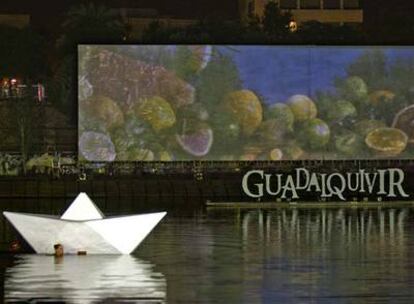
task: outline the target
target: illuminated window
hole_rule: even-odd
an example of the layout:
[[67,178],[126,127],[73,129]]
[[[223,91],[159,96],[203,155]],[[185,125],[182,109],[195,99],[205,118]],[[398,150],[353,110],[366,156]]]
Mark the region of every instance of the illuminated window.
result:
[[280,0],[280,8],[283,9],[296,9],[297,7],[297,1],[295,0]]
[[303,9],[319,9],[320,7],[320,0],[301,0],[300,4],[300,8]]
[[360,0],[343,0],[345,10],[346,9],[353,9],[360,8],[359,1]]
[[323,5],[324,3],[324,9],[340,9],[340,0],[324,0]]

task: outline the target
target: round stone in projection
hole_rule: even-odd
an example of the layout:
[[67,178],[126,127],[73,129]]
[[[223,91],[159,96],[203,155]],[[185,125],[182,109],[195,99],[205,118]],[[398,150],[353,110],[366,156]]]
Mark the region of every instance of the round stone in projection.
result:
[[102,133],[87,131],[88,132],[83,132],[79,139],[79,152],[82,157],[89,161],[113,161],[116,156],[115,147],[110,138],[106,135]]
[[193,131],[193,132],[185,134],[180,134],[182,135],[177,134],[176,137],[177,141],[183,150],[192,155],[199,157],[204,156],[208,154],[213,143],[213,131],[208,127],[204,127]]
[[262,105],[259,99],[253,91],[247,90],[237,90],[239,91],[234,91],[226,95],[223,101],[223,107],[226,112],[232,114],[233,116],[238,122],[242,129],[242,134],[249,136],[253,134],[255,130],[259,127],[263,119],[263,110]]
[[304,121],[316,118],[317,114],[317,108],[315,104],[308,96],[304,95],[293,95],[288,99],[286,103],[290,108],[294,116],[295,121],[301,122]]
[[314,118],[303,123],[299,132],[299,137],[303,143],[312,149],[319,149],[325,146],[329,142],[330,138],[330,129],[328,125],[322,120],[317,118]]

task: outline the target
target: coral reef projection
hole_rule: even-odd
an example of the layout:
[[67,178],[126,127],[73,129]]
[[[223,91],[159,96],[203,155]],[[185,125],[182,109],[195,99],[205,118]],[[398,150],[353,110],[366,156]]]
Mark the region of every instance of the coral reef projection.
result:
[[347,159],[414,158],[414,83],[414,47],[323,47],[200,45],[81,45],[78,50],[79,54],[78,96],[79,102],[79,160],[84,161],[125,161],[250,160]]

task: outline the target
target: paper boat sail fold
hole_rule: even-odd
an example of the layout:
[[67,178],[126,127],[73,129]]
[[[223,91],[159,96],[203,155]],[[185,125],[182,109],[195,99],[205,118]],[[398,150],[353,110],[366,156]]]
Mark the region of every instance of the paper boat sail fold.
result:
[[82,192],[76,198],[64,213],[61,217],[61,219],[68,220],[82,221],[85,220],[101,219],[105,217],[98,208],[92,201],[87,194]]
[[35,251],[40,254],[54,254],[53,244],[59,243],[63,245],[65,253],[71,254],[75,254],[80,251],[85,251],[89,254],[130,254],[146,237],[166,214],[166,212],[144,214],[109,218],[105,218],[101,212],[85,193],[80,193],[75,200],[62,216],[61,218],[45,215],[32,214],[9,212],[3,212],[3,214]]

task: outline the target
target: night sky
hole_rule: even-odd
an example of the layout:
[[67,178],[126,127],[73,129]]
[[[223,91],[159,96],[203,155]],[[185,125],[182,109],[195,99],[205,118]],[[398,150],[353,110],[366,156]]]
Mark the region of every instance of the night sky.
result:
[[66,11],[72,6],[80,4],[93,2],[97,4],[101,4],[111,8],[152,8],[157,10],[161,16],[172,16],[180,18],[200,18],[209,15],[219,15],[230,18],[238,17],[238,0],[227,0],[223,1],[217,0],[132,0],[104,0],[96,1],[74,0],[39,0],[35,1],[29,0],[1,0],[0,12],[22,12],[31,13],[37,16],[39,15],[48,16],[52,19],[55,15]]

